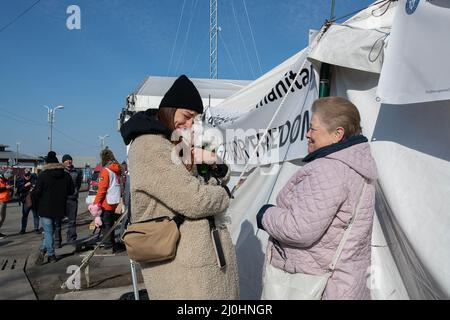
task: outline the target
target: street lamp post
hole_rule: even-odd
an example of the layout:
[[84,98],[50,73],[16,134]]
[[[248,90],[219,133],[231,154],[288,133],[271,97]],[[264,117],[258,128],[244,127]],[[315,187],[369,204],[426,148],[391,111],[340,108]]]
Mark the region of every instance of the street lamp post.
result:
[[109,137],[109,135],[107,134],[103,136],[98,136],[99,140],[100,138],[101,144],[101,150],[105,149],[104,148],[104,142],[107,137]]
[[16,145],[16,166],[17,168],[19,161],[18,163],[19,157],[19,148],[20,142],[17,142]]
[[46,107],[48,111],[48,121],[50,129],[49,142],[49,151],[53,150],[52,149],[52,135],[54,120],[56,110],[65,108],[61,105],[53,109],[48,107],[49,106],[44,105],[45,109]]

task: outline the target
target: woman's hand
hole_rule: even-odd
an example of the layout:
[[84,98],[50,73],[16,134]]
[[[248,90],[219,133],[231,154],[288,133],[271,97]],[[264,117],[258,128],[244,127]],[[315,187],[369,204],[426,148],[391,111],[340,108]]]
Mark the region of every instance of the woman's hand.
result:
[[199,164],[203,163],[212,165],[216,163],[217,161],[216,153],[199,148],[194,147],[193,149],[192,147],[192,151],[194,162],[195,164]]

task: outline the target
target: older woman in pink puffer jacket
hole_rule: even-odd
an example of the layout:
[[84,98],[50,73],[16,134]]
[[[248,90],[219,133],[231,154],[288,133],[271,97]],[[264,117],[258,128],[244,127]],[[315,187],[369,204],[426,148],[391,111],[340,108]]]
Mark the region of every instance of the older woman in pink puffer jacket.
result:
[[267,251],[272,260],[265,262],[290,273],[303,273],[316,275],[325,273],[332,260],[344,232],[357,205],[364,181],[368,183],[356,221],[355,221],[334,272],[328,282],[323,295],[322,299],[370,299],[370,291],[367,286],[367,272],[371,262],[371,237],[374,211],[375,183],[377,172],[367,139],[361,135],[360,116],[356,107],[348,100],[338,97],[319,98],[314,104],[310,128],[307,135],[309,155],[303,160],[308,163],[300,169],[287,183],[277,196],[277,206],[267,205],[263,206],[257,215],[258,227],[266,231],[270,236]]

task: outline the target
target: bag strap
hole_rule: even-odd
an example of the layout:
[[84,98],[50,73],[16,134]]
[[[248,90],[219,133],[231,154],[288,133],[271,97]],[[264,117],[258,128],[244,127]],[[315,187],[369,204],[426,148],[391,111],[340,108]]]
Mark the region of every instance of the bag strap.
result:
[[176,224],[178,228],[178,230],[185,220],[185,216],[180,214],[176,213],[172,219]]
[[340,242],[336,252],[330,265],[329,266],[329,271],[333,272],[335,269],[337,263],[351,231],[354,223],[357,217],[360,210],[360,206],[361,206],[364,194],[365,194],[366,188],[368,184],[365,178],[362,190],[360,194],[359,200],[357,206],[356,206],[351,218],[350,222],[346,229]]

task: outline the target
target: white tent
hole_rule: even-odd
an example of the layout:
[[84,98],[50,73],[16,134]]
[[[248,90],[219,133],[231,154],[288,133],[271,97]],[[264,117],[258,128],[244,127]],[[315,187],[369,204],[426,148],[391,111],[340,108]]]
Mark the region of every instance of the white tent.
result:
[[[391,2],[387,11],[382,14],[386,8],[371,7],[359,13],[341,25],[334,24],[323,34],[319,34],[309,46],[213,108],[211,112],[217,127],[223,130],[242,128],[272,129],[271,133],[259,151],[258,158],[260,166],[251,165],[252,169],[245,173],[248,178],[236,193],[228,212],[232,219],[231,231],[237,253],[242,299],[259,299],[261,292],[261,277],[267,241],[266,232],[256,232],[256,214],[261,205],[275,202],[275,197],[288,178],[302,165],[301,158],[306,155],[306,140],[303,136],[303,126],[307,124],[311,102],[318,96],[318,71],[323,61],[331,65],[331,95],[346,96],[359,108],[362,118],[363,133],[371,140],[372,153],[378,165],[379,177],[376,202],[376,212],[372,240],[372,268],[368,272],[368,283],[374,299],[450,299],[450,143],[450,104],[448,100],[434,101],[425,100],[414,104],[381,104],[377,94],[380,74],[394,83],[396,74],[383,68],[383,62],[391,55],[389,37],[394,19],[405,9],[410,11],[416,1]],[[230,187],[234,186],[254,150],[245,150],[251,134],[246,132],[242,138],[226,144],[223,152],[229,160],[244,160],[244,164],[234,165]],[[421,2],[417,11],[426,10],[426,6],[438,5],[439,9],[448,12],[448,7],[439,3]],[[278,150],[279,165],[264,155],[272,150]],[[417,81],[427,82],[427,78],[440,77],[435,74],[424,74]],[[448,62],[439,72],[444,73],[448,70]],[[446,56],[450,55],[450,48],[446,42]],[[433,60],[430,56],[421,56],[421,60]]]
[[[164,95],[176,79],[175,77],[167,77],[149,76],[141,83],[135,91],[128,96],[127,101],[127,110],[131,112],[144,111],[149,108],[157,109]],[[202,98],[205,108],[210,105],[214,106],[221,102],[250,83],[250,81],[240,80],[207,79],[191,78]]]

